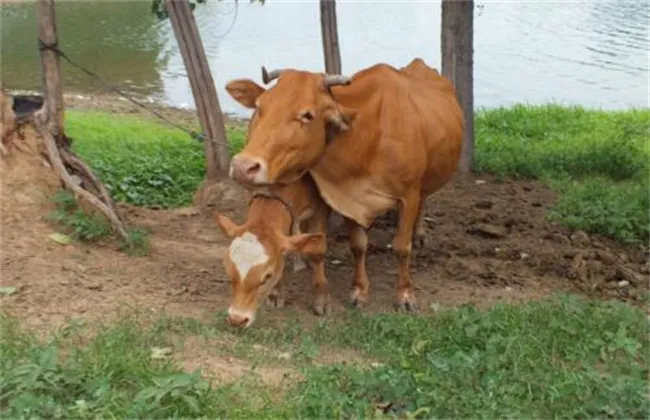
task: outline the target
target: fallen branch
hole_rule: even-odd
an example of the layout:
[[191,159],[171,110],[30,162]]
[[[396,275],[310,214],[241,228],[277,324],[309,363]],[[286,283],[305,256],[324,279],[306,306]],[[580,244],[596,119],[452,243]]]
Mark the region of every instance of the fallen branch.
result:
[[[128,235],[124,227],[122,222],[115,211],[109,207],[110,204],[105,203],[88,191],[76,184],[67,170],[64,164],[56,142],[52,134],[46,126],[45,126],[34,117],[33,122],[38,129],[45,145],[49,161],[53,168],[60,178],[66,188],[75,193],[75,195],[81,197],[105,215],[110,222],[114,230],[124,239],[128,239]],[[68,154],[67,159],[73,156],[65,151],[63,155]],[[77,163],[82,162],[77,159]],[[93,175],[90,176],[95,179]]]

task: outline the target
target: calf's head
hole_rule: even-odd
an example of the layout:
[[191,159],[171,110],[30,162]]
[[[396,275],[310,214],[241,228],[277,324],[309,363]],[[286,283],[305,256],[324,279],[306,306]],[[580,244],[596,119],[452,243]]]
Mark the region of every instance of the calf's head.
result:
[[228,310],[228,320],[231,325],[238,327],[248,327],[254,322],[259,303],[268,296],[271,291],[277,284],[281,280],[285,262],[285,257],[288,253],[295,252],[305,255],[323,253],[326,245],[325,235],[321,233],[292,235],[288,236],[278,229],[270,226],[259,225],[251,226],[247,223],[238,226],[232,219],[215,212],[214,218],[222,232],[232,241],[223,259],[224,268],[231,281],[232,291],[232,300]]
[[230,168],[230,177],[241,184],[248,185],[260,185],[283,184],[294,182],[315,165],[325,151],[327,135],[333,133],[347,130],[354,117],[354,111],[346,109],[336,102],[331,93],[330,88],[336,85],[348,85],[350,81],[349,77],[292,70],[277,70],[269,72],[262,68],[264,84],[278,78],[276,86],[266,89],[248,79],[241,79],[230,81],[225,88],[231,96],[242,105],[255,110],[251,118],[246,145],[243,150],[232,158]]

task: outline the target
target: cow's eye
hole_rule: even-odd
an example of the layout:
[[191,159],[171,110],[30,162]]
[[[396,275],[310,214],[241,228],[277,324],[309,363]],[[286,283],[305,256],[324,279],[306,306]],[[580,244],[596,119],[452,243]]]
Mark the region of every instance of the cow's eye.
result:
[[305,111],[300,114],[300,119],[305,122],[309,122],[314,120],[314,116],[312,112],[310,111]]

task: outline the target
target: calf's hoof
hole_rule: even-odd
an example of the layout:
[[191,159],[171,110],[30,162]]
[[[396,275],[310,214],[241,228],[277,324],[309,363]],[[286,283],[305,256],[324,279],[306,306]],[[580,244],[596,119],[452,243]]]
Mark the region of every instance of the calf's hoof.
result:
[[272,294],[267,297],[266,302],[269,307],[273,309],[278,309],[284,307],[285,301],[284,302],[284,297],[280,294]]
[[429,248],[431,241],[429,237],[426,232],[426,231],[422,232],[417,232],[413,235],[413,239],[412,243],[413,249],[418,250],[424,250],[428,248]]
[[313,308],[316,315],[321,316],[330,314],[331,308],[331,304],[329,292],[325,294],[319,294],[315,297],[314,304]]

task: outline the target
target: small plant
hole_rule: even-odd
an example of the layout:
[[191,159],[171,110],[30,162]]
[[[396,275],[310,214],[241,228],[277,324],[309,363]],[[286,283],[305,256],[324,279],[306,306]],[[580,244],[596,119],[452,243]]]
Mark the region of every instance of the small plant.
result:
[[129,255],[136,256],[140,256],[148,254],[150,250],[150,231],[138,228],[127,230],[128,238],[120,243],[120,249]]
[[[110,224],[102,217],[95,214],[89,214],[79,207],[73,195],[70,191],[64,189],[60,189],[49,199],[56,204],[57,208],[45,217],[46,219],[59,225],[65,229],[74,239],[86,242],[94,242],[112,236],[112,232]],[[128,235],[127,239],[121,240],[119,246],[121,250],[129,255],[138,256],[145,255],[150,251],[149,231],[139,228],[132,228],[127,231]]]
[[80,208],[71,192],[62,188],[50,199],[56,204],[57,209],[46,216],[47,219],[60,225],[77,240],[91,242],[99,240],[111,234],[111,226],[105,219],[95,214],[88,214]]

